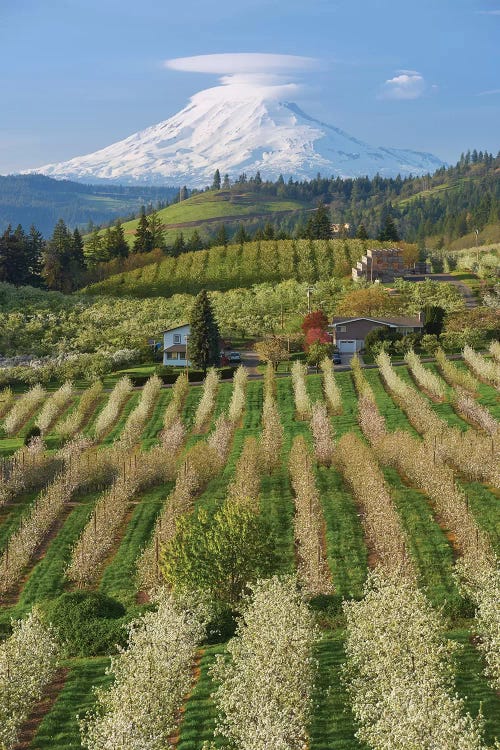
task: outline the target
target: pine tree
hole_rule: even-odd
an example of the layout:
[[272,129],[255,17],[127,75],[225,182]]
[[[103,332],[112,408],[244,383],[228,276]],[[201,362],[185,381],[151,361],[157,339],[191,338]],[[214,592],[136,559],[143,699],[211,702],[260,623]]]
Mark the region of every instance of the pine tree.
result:
[[172,247],[172,256],[178,256],[186,251],[186,247],[182,231],[176,238]]
[[214,190],[220,190],[221,186],[221,178],[219,169],[216,169],[213,179],[212,188]]
[[151,236],[151,241],[152,249],[158,248],[162,249],[165,244],[165,240],[163,223],[160,217],[156,211],[153,211],[148,218],[148,226]]
[[233,239],[235,243],[242,245],[246,242],[250,241],[251,237],[246,230],[244,225],[240,223],[236,232]]
[[107,230],[104,236],[100,234],[99,228],[96,226],[85,244],[85,254],[90,266],[94,266],[98,264],[109,260],[109,255],[107,246],[110,240],[111,234],[109,228]]
[[22,228],[18,227],[14,233],[10,224],[0,238],[0,281],[4,281],[12,284],[19,285],[25,283],[24,276],[24,268],[23,235]]
[[368,236],[365,226],[362,222],[358,226],[356,233],[356,238],[361,240],[365,240],[369,239]]
[[42,256],[45,243],[42,234],[37,229],[33,223],[30,228],[28,239],[28,263],[27,268],[29,276],[29,284],[35,286],[39,286],[42,280],[41,276],[42,264]]
[[265,225],[263,231],[263,235],[265,240],[271,240],[275,238],[275,229],[272,223],[268,221]]
[[189,353],[189,359],[195,367],[202,369],[205,375],[209,366],[217,366],[220,361],[220,334],[206,290],[202,290],[195,299],[191,313],[190,320]]
[[145,253],[150,252],[153,248],[151,233],[146,215],[145,207],[142,206],[139,220],[136,232],[133,249],[133,253]]
[[190,251],[197,251],[203,249],[203,242],[199,233],[198,230],[194,230],[194,231],[190,238],[186,244],[186,249]]
[[329,239],[332,235],[331,222],[329,212],[322,200],[318,205],[314,218],[314,225],[315,239]]
[[223,189],[226,190],[230,189],[230,182],[229,175],[226,173],[224,176],[222,186]]
[[58,291],[69,292],[73,290],[74,281],[71,277],[71,273],[68,261],[71,256],[72,237],[67,228],[63,219],[59,219],[55,227],[51,238],[46,244],[43,259],[43,265],[42,274],[49,289]]
[[227,231],[224,222],[219,227],[216,234],[214,238],[214,244],[217,246],[222,246],[227,247],[228,242],[229,240]]
[[398,242],[400,239],[394,220],[390,213],[386,213],[385,219],[384,219],[379,233],[377,239],[381,242]]
[[111,254],[112,257],[125,258],[129,256],[129,246],[125,239],[123,227],[119,219],[115,221],[115,225],[112,231],[112,238],[113,238]]

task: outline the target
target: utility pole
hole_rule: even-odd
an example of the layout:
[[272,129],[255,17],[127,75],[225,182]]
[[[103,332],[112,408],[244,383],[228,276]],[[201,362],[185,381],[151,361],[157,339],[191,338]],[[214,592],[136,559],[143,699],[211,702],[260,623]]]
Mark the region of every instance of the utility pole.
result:
[[479,229],[477,228],[474,229],[476,240],[476,255],[478,266],[479,264],[479,250],[478,241]]
[[308,287],[307,290],[307,299],[308,309],[308,313],[311,313],[311,295],[314,290],[314,288],[312,287]]
[[189,365],[188,350],[189,334],[186,334],[186,374],[189,382]]

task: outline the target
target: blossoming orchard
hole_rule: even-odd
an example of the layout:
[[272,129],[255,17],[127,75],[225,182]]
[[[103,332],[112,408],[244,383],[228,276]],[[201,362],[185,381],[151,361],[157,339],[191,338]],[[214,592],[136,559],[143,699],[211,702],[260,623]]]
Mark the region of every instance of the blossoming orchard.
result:
[[135,385],[124,371],[112,382],[68,380],[52,390],[47,383],[0,390],[0,748],[119,750],[367,750],[492,750],[500,748],[500,459],[499,344],[495,341],[485,354],[466,346],[461,359],[450,360],[441,348],[431,364],[410,349],[398,365],[382,350],[371,368],[354,356],[351,368],[338,371],[327,357],[312,375],[298,358],[286,374],[269,364],[253,374],[242,364],[227,381],[211,368],[202,384],[192,384],[184,373],[168,386],[156,374]]

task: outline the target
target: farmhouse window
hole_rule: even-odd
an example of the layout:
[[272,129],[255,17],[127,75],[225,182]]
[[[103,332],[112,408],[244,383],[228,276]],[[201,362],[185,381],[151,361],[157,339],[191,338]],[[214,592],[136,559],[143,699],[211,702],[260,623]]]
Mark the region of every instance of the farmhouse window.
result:
[[173,340],[174,344],[180,344],[181,342],[181,335],[179,334],[174,334],[173,336]]
[[346,332],[346,326],[344,325],[339,327],[339,332]]
[[180,357],[178,357],[178,352],[167,352],[167,359],[170,360],[176,360]]

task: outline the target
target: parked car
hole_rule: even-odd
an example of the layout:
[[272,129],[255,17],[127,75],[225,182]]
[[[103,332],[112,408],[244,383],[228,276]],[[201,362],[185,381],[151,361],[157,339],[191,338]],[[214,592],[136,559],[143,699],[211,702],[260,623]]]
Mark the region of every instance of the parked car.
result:
[[336,352],[334,352],[332,356],[332,361],[334,365],[338,365],[341,364],[341,357],[340,353]]
[[235,351],[231,351],[230,353],[229,351],[228,359],[231,364],[240,363],[241,363],[241,355],[240,353]]

